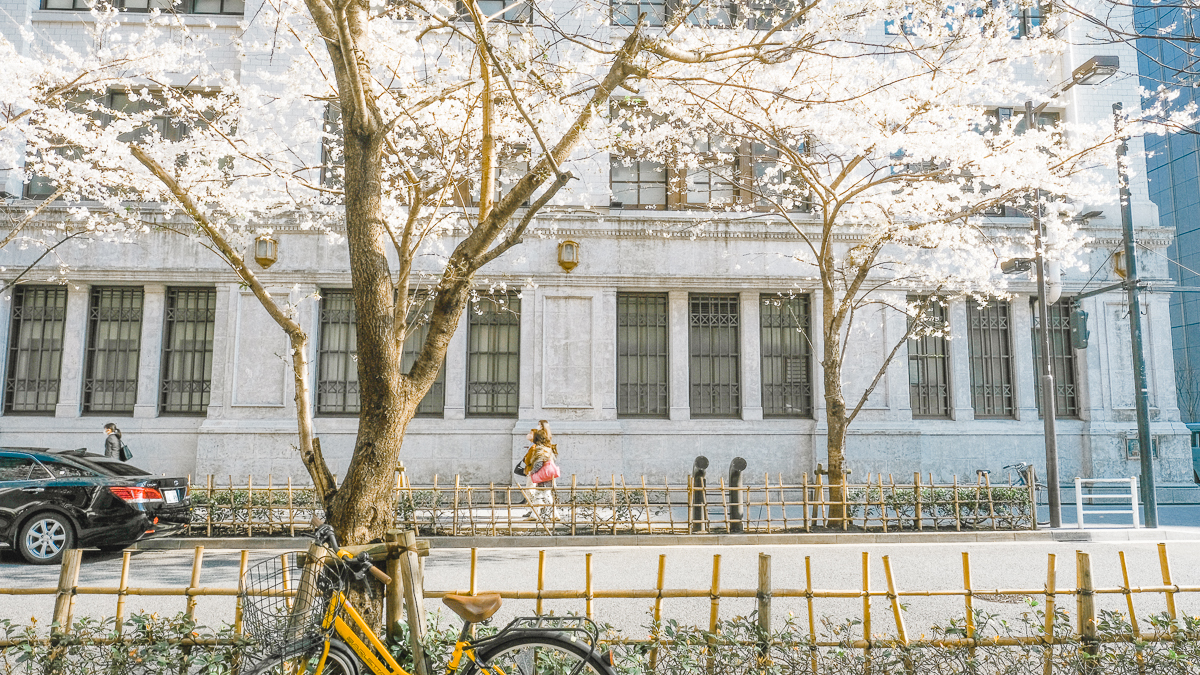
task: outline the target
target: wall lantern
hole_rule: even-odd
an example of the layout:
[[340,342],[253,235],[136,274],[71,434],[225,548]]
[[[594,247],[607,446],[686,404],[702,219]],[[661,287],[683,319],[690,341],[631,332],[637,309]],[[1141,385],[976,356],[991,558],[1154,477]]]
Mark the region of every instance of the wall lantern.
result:
[[267,235],[262,235],[254,240],[254,259],[262,268],[267,269],[277,261],[278,257],[278,242]]
[[579,263],[579,244],[571,240],[563,240],[558,247],[558,264],[568,273],[572,271]]
[[1119,57],[1115,55],[1099,55],[1091,58],[1073,71],[1071,81],[1073,85],[1083,85],[1087,86],[1100,84],[1107,80],[1117,73],[1119,69]]

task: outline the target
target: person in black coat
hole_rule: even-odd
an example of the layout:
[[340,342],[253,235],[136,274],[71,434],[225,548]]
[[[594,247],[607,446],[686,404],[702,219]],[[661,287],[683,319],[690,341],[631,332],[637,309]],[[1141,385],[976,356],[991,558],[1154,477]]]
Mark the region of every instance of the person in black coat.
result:
[[121,438],[121,433],[115,424],[110,422],[104,425],[104,430],[106,435],[104,456],[112,458],[120,458],[120,449],[122,445]]

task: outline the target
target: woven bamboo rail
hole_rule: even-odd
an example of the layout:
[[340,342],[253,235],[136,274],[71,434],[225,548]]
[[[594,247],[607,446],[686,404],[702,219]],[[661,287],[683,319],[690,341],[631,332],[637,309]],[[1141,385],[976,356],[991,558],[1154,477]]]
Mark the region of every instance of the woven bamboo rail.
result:
[[[536,613],[544,613],[546,600],[581,600],[586,617],[595,618],[597,599],[648,599],[656,624],[662,617],[663,601],[684,598],[710,598],[708,630],[716,630],[722,600],[733,598],[756,598],[759,624],[770,632],[773,600],[777,598],[804,598],[810,645],[868,650],[885,647],[942,648],[1067,644],[1081,641],[1095,649],[1104,643],[1172,640],[1174,630],[1149,632],[1141,630],[1134,609],[1134,595],[1161,594],[1165,600],[1169,620],[1177,621],[1176,595],[1200,593],[1200,585],[1181,585],[1173,582],[1166,544],[1157,544],[1161,584],[1132,586],[1124,552],[1119,552],[1122,585],[1096,588],[1092,580],[1090,554],[1076,552],[1077,577],[1074,586],[1058,584],[1055,554],[1048,554],[1044,587],[980,589],[972,584],[970,555],[962,552],[962,588],[935,590],[903,589],[896,586],[890,556],[881,556],[887,589],[870,587],[870,555],[862,553],[862,587],[847,589],[814,589],[811,557],[805,556],[805,587],[774,587],[771,578],[771,555],[759,554],[758,583],[754,588],[725,588],[721,582],[721,554],[713,557],[711,585],[705,588],[667,588],[664,584],[667,554],[659,555],[656,587],[636,589],[595,589],[591,553],[585,554],[584,589],[554,590],[545,589],[545,551],[539,551],[535,589],[499,591],[503,598],[536,601]],[[124,553],[119,586],[79,586],[81,551],[72,551],[64,558],[57,587],[0,588],[0,596],[54,595],[54,624],[70,627],[77,595],[116,595],[116,640],[120,639],[126,616],[127,596],[184,596],[187,616],[193,616],[198,598],[209,596],[238,596],[233,618],[234,633],[242,634],[242,598],[237,587],[214,587],[201,585],[204,548],[195,548],[190,582],[185,588],[153,588],[129,586],[131,555]],[[1043,636],[975,636],[974,597],[981,596],[1042,596],[1047,619]],[[933,597],[938,596],[962,597],[967,629],[961,639],[912,639],[906,631],[904,598]],[[862,599],[861,639],[832,641],[819,639],[816,600],[829,598]],[[425,590],[414,553],[404,574],[393,574],[393,586],[403,583],[414,597],[439,598],[450,593],[477,594],[478,550],[473,548],[466,587],[456,590]],[[1097,634],[1095,595],[1124,595],[1132,631],[1123,635]],[[1059,596],[1076,598],[1075,627],[1071,634],[1056,634],[1053,619]],[[879,600],[884,600],[895,624],[895,635],[880,637],[872,633],[871,621]],[[391,625],[400,617],[400,607],[392,600],[386,610]],[[242,550],[238,575],[246,571],[249,553]],[[416,540],[411,532],[399,533],[410,547]],[[0,639],[0,648],[18,643]],[[387,596],[394,599],[399,594],[389,587]],[[388,568],[397,573],[395,559],[390,561]],[[294,595],[295,591],[282,591],[282,595]]]
[[[653,483],[642,477],[632,483],[614,475],[605,483],[594,477],[589,485],[574,475],[560,480],[554,491],[554,507],[529,508],[530,488],[506,484],[467,484],[458,475],[448,482],[436,476],[430,485],[413,485],[398,472],[395,488],[397,528],[411,529],[423,536],[512,536],[542,534],[606,534],[769,533],[829,531],[1018,530],[1036,529],[1033,487],[992,483],[986,475],[973,483],[937,483],[914,472],[911,482],[898,484],[893,476],[869,475],[864,483],[828,484],[820,474],[793,484],[764,474],[761,483],[729,487],[721,477],[715,485],[695,482],[690,475],[684,483]],[[221,484],[210,475],[189,489],[195,506],[189,533],[195,535],[231,534],[236,535],[295,534],[306,529],[321,507],[311,488],[272,480],[235,483],[231,475]]]

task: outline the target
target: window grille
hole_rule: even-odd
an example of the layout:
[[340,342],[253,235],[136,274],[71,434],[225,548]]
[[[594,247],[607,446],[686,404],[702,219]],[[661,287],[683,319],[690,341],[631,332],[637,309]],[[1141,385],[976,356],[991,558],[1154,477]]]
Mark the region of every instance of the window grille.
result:
[[515,416],[518,411],[520,320],[521,299],[515,292],[480,297],[472,306],[469,319],[468,352],[467,414],[482,416]]
[[667,294],[619,293],[617,299],[617,412],[619,416],[667,417],[669,413],[669,328]]
[[168,288],[165,318],[163,366],[160,405],[160,412],[168,414],[206,414],[210,398],[217,295],[215,289],[197,288]]
[[[215,14],[244,15],[245,0],[183,0],[177,5],[171,0],[114,0],[113,5],[128,12],[148,12],[156,9],[165,12],[181,12],[191,14]],[[65,10],[88,11],[94,3],[94,0],[43,0],[41,9],[52,10]]]
[[689,333],[690,355],[690,406],[692,417],[737,417],[740,413],[739,326],[739,296],[735,294],[727,295],[693,294],[690,298],[690,329]]
[[1012,371],[1012,355],[1010,329],[1011,323],[1011,307],[1007,302],[991,301],[982,305],[972,299],[967,305],[969,354],[973,406],[976,418],[1011,418],[1014,414],[1014,395]]
[[[946,306],[937,300],[930,300],[921,327],[922,331],[938,331],[942,333],[916,335],[908,340],[908,355],[910,403],[913,418],[948,418],[950,414],[950,375],[948,342],[945,336],[948,318]],[[925,298],[909,297],[910,304],[924,302]]]
[[8,413],[53,413],[58,399],[66,314],[67,292],[64,287],[21,285],[14,288],[4,410]]
[[[1057,417],[1078,417],[1079,410],[1074,351],[1070,342],[1070,299],[1062,299],[1049,307],[1050,331],[1051,366],[1055,388],[1055,412]],[[1044,414],[1042,410],[1042,398],[1040,394],[1040,379],[1042,374],[1040,328],[1040,320],[1036,298],[1031,298],[1033,318],[1033,352],[1038,395],[1037,400],[1039,415]]]
[[318,359],[318,377],[316,397],[317,413],[322,415],[359,414],[360,406],[356,343],[356,319],[352,292],[348,290],[327,290],[321,290]]
[[813,413],[813,383],[811,329],[811,303],[809,295],[786,297],[775,294],[761,295],[760,328],[762,371],[762,395],[763,413],[765,417],[793,416],[811,418]]
[[92,288],[89,315],[86,376],[84,384],[84,412],[132,413],[136,405],[143,309],[143,289],[139,287]]
[[[404,342],[402,356],[402,370],[407,373],[411,368],[424,344],[430,329],[429,321],[433,310],[433,299],[429,297],[419,298],[413,304],[413,309],[409,311],[408,321],[411,327],[409,334]],[[430,389],[419,404],[416,412],[417,416],[443,417],[444,413],[445,397],[445,364],[444,359],[436,378]]]

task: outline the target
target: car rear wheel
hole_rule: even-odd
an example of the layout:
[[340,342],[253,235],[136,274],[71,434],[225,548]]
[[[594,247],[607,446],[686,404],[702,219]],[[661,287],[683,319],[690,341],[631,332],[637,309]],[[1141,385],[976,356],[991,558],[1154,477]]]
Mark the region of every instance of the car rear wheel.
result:
[[35,564],[59,564],[65,552],[74,546],[75,535],[71,524],[63,515],[49,512],[36,514],[24,523],[18,535],[17,546],[22,556],[29,562]]

